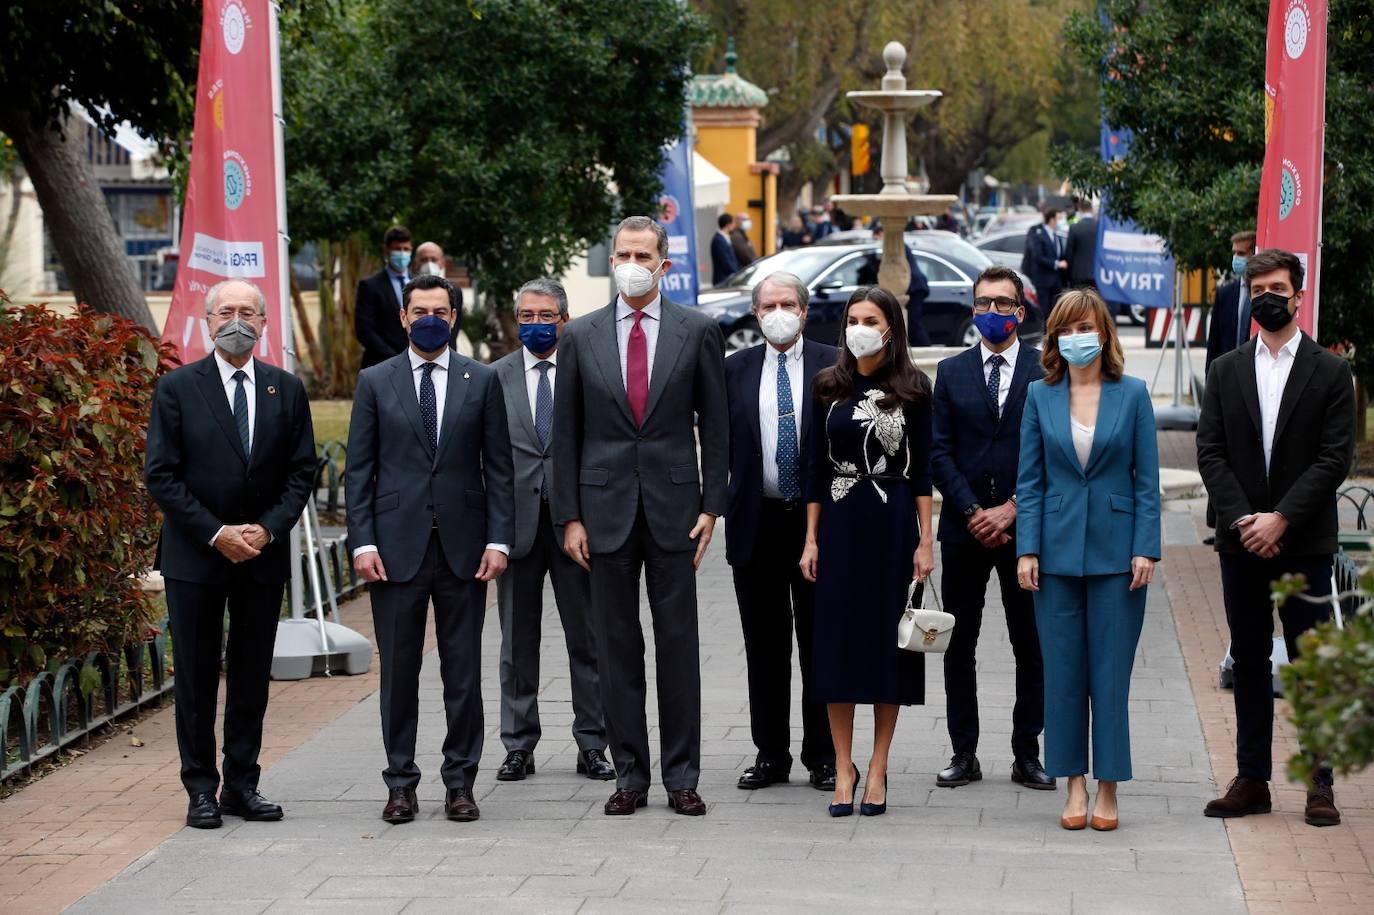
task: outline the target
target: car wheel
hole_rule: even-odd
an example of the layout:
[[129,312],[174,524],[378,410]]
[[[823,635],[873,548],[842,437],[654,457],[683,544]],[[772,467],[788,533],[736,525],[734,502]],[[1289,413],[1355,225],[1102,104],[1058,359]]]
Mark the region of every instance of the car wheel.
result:
[[1146,306],[1132,303],[1128,307],[1128,315],[1132,325],[1137,326],[1142,326],[1146,324]]
[[980,335],[972,319],[968,318],[960,327],[956,334],[955,345],[961,345],[966,347],[970,347],[979,343]]
[[726,349],[730,352],[748,348],[763,342],[763,337],[755,319],[750,316],[736,323],[726,338]]

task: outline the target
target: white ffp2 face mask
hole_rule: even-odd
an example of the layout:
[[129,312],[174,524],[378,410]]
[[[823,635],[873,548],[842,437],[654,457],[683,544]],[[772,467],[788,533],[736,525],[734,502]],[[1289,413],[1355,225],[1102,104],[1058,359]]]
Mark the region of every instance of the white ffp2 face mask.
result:
[[780,346],[785,345],[795,340],[801,329],[801,322],[800,315],[782,308],[778,308],[764,315],[760,322],[761,329],[766,339],[770,342]]
[[856,359],[861,359],[878,353],[885,346],[884,334],[871,326],[857,324],[846,327],[845,338],[846,346]]
[[659,273],[659,267],[652,272],[644,267],[634,263],[618,264],[614,269],[614,277],[621,295],[627,298],[637,298],[645,295],[653,289]]

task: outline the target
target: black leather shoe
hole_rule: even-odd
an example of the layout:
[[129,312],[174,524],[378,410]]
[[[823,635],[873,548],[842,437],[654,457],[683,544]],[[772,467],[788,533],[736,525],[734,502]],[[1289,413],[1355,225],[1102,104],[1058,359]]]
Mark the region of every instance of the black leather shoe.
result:
[[835,791],[836,767],[830,763],[821,763],[811,770],[809,782],[813,788],[823,791]]
[[592,780],[613,780],[616,774],[614,768],[601,750],[593,749],[579,752],[576,767],[576,772]]
[[741,789],[754,790],[767,787],[776,783],[787,783],[790,779],[790,766],[785,766],[759,759],[740,776],[736,786]]
[[192,828],[206,829],[221,828],[222,820],[220,808],[215,799],[213,793],[207,792],[202,792],[191,795],[189,802],[186,824]]
[[418,811],[418,804],[415,791],[410,788],[397,787],[389,789],[389,796],[381,818],[386,822],[394,824],[408,823],[414,820]]
[[1048,776],[1038,758],[1029,757],[1016,760],[1013,764],[1011,771],[1011,780],[1028,788],[1038,790],[1055,790],[1057,782],[1055,778]]
[[258,791],[244,792],[230,791],[226,789],[221,791],[219,803],[222,813],[240,817],[247,821],[277,821],[283,819],[283,810],[279,805],[269,802]]
[[480,816],[480,811],[474,799],[470,788],[447,789],[445,804],[445,812],[448,819],[460,822],[469,822],[478,820]]
[[523,750],[513,750],[508,752],[507,756],[499,768],[495,777],[499,781],[509,781],[524,780],[527,776],[535,773],[535,768],[531,752]]
[[950,766],[938,773],[936,782],[939,787],[961,787],[983,778],[979,761],[973,753],[956,753],[951,759]]
[[631,789],[620,788],[616,790],[604,805],[604,813],[609,816],[618,816],[633,815],[638,808],[647,807],[647,797],[644,793]]

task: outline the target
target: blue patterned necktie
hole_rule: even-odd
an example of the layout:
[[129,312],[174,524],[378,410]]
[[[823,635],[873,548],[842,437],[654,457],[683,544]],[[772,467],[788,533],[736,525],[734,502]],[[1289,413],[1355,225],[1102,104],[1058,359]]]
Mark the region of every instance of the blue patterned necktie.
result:
[[419,400],[422,419],[431,453],[437,451],[437,405],[435,388],[432,378],[432,374],[437,364],[433,362],[428,362],[422,366],[423,372],[422,378],[420,383]]
[[[553,367],[553,362],[541,361],[534,366],[539,372],[535,402],[535,429],[543,449],[547,449],[551,437],[552,423],[553,397],[548,373]],[[543,500],[548,500],[547,472],[541,480],[540,494]]]
[[242,369],[234,371],[232,377],[236,384],[233,403],[233,413],[236,423],[244,455],[247,460],[251,455],[251,441],[247,398],[244,382],[247,376]]
[[1001,408],[999,397],[1001,366],[1005,363],[1005,359],[999,354],[993,354],[988,361],[991,367],[988,377],[988,390],[999,416]]
[[778,417],[779,425],[775,460],[778,468],[778,485],[783,499],[793,500],[800,498],[799,465],[799,449],[792,392],[786,363],[787,355],[779,352],[777,365]]

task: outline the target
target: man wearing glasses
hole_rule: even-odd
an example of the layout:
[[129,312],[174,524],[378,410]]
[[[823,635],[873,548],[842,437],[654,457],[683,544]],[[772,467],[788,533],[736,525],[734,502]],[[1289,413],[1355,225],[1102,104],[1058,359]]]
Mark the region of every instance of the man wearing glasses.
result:
[[1016,699],[1013,711],[1011,779],[1027,788],[1053,790],[1056,782],[1042,768],[1038,752],[1044,709],[1042,661],[1031,595],[1017,586],[1014,524],[1017,512],[1015,497],[1021,421],[1028,385],[1043,376],[1039,351],[1018,341],[1017,330],[1026,313],[1023,284],[1018,274],[1005,266],[986,268],[975,281],[973,315],[981,338],[979,344],[939,364],[934,392],[933,410],[932,473],[944,501],[938,533],[942,556],[942,591],[946,609],[957,618],[954,634],[944,657],[948,726],[954,752],[949,766],[936,776],[939,787],[958,787],[983,779],[976,753],[979,733],[975,654],[989,575],[997,571],[1016,668]]
[[594,780],[611,780],[616,773],[605,755],[606,738],[590,612],[590,577],[563,549],[564,527],[553,523],[550,511],[554,388],[556,383],[558,337],[569,319],[567,297],[563,286],[554,279],[536,279],[525,284],[517,293],[515,309],[521,347],[495,363],[504,394],[515,468],[515,513],[508,571],[498,581],[498,604],[502,641],[499,670],[501,693],[501,738],[507,754],[495,778],[515,782],[535,773],[533,753],[541,735],[538,705],[542,603],[545,577],[551,577],[569,656],[573,715],[572,735],[578,749],[576,771]]

